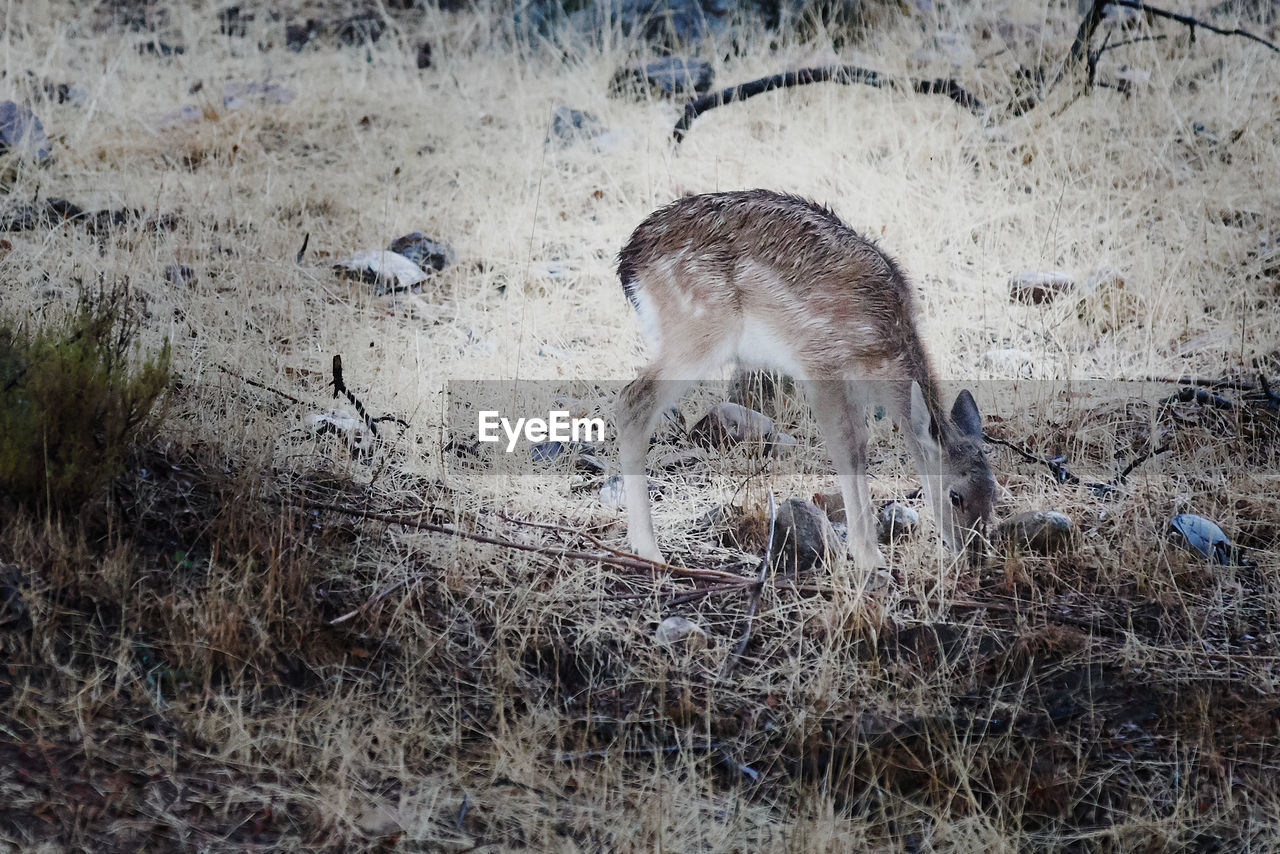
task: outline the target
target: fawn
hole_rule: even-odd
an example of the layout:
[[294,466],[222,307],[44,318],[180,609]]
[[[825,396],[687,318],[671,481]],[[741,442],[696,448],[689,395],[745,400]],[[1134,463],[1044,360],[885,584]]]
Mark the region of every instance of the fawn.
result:
[[903,431],[944,541],[957,553],[968,544],[970,560],[977,560],[980,536],[991,513],[995,486],[982,449],[981,417],[969,390],[960,391],[948,416],[942,411],[936,379],[916,326],[913,288],[892,258],[848,227],[831,210],[804,199],[762,190],[690,195],[659,209],[638,226],[619,255],[619,276],[656,357],[621,393],[617,411],[630,547],[644,558],[665,562],[654,536],[644,462],[649,440],[661,413],[675,404],[686,387],[735,359],[745,368],[776,370],[791,375],[803,389],[834,462],[846,511],[849,551],[858,569],[882,567],[866,474],[869,402],[883,402]]

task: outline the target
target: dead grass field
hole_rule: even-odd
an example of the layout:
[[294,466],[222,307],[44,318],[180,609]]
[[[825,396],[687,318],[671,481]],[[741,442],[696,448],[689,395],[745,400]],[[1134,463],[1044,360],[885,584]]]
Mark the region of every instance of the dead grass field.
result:
[[[173,216],[171,230],[134,224],[97,236],[72,223],[8,234],[0,271],[3,310],[36,319],[65,312],[81,286],[127,281],[143,317],[143,346],[171,341],[177,382],[160,435],[143,446],[110,494],[75,519],[38,517],[3,504],[0,581],[23,602],[0,626],[0,848],[16,850],[797,851],[1280,851],[1280,666],[1276,415],[1228,390],[1232,411],[1186,403],[1160,409],[1142,376],[1255,379],[1280,375],[1280,58],[1258,45],[1154,20],[1110,39],[1166,35],[1104,53],[1098,79],[1137,68],[1129,94],[1103,86],[1072,101],[1068,82],[1025,117],[982,121],[940,97],[825,84],[765,95],[703,115],[677,151],[668,141],[677,106],[607,97],[608,79],[636,46],[612,36],[591,49],[512,41],[496,11],[398,13],[394,30],[369,49],[320,44],[295,54],[262,9],[244,39],[219,35],[215,6],[171,7],[159,34],[130,33],[83,4],[34,0],[2,7],[0,96],[30,103],[56,144],[53,164],[8,173],[8,201],[61,196],[89,209],[128,207]],[[821,448],[798,414],[799,459],[744,481],[730,466],[664,475],[656,526],[674,561],[705,574],[696,579],[556,555],[625,545],[620,512],[598,502],[598,481],[560,468],[539,477],[460,473],[442,443],[448,381],[582,379],[617,388],[644,360],[636,325],[612,269],[617,248],[648,212],[683,193],[760,186],[817,198],[895,255],[919,287],[922,321],[940,374],[989,393],[989,432],[1102,481],[1156,445],[1170,446],[1104,499],[993,446],[1002,516],[1037,507],[1067,512],[1080,532],[1074,548],[1053,557],[994,555],[981,571],[953,567],[927,535],[893,551],[894,584],[867,589],[847,566],[765,584],[746,651],[727,677],[720,674],[740,633],[759,554],[717,546],[694,523],[708,509],[732,500],[760,516],[766,501],[832,489]],[[837,59],[904,75],[957,77],[992,105],[1009,100],[1016,69],[1058,63],[1078,26],[1075,10],[1019,2],[893,17],[836,55],[829,39],[749,36],[738,53],[711,51],[719,86]],[[334,276],[332,261],[417,229],[452,245],[457,260],[407,298]],[[327,387],[333,354],[370,413],[403,418],[366,457],[306,429],[305,416],[339,407]],[[1168,517],[1187,510],[1215,519],[1249,553],[1252,567],[1209,566],[1165,539]],[[1109,266],[1125,284],[1032,307],[1010,302],[1007,281],[1018,270],[1063,268],[1082,282]],[[915,485],[887,428],[876,434],[874,497],[900,497]],[[563,145],[548,136],[557,105],[592,111],[609,133]],[[672,613],[693,619],[711,636],[707,648],[657,646],[653,628]],[[222,104],[225,83],[258,81],[291,88],[291,103]],[[366,510],[545,548],[522,551],[364,517]],[[39,82],[86,84],[84,104],[50,101]],[[139,55],[136,45],[159,36],[186,49],[178,56]],[[413,44],[432,41],[433,67],[415,69]],[[169,264],[192,267],[194,283],[166,282]],[[706,390],[685,400],[688,417],[715,398]]]

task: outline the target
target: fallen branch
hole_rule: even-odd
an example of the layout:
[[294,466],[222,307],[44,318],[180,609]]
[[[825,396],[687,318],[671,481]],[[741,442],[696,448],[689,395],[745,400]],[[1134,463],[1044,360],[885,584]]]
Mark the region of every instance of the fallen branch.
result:
[[427,522],[420,518],[428,511],[408,517],[324,503],[308,504],[310,509],[347,515],[352,517],[401,526],[432,533],[438,533],[500,547],[575,560],[584,560],[626,568],[647,570],[654,574],[661,572],[681,577],[709,580],[741,580],[742,576],[717,570],[684,568],[649,560],[633,554],[601,554],[516,542],[497,537],[464,531],[444,525]]
[[[851,65],[799,69],[765,77],[695,99],[685,105],[683,114],[671,132],[677,146],[682,141],[693,121],[706,112],[716,107],[750,98],[772,90],[829,81],[842,84],[862,83],[876,88],[897,87],[901,85],[899,81],[875,71]],[[953,79],[943,78],[929,80],[912,78],[906,78],[911,88],[922,94],[942,94],[975,114],[982,114],[986,109],[980,100]]]

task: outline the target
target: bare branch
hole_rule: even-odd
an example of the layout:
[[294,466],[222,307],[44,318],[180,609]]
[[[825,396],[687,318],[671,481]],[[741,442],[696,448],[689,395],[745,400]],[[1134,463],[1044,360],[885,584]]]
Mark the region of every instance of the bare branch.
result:
[[[897,87],[901,85],[899,81],[875,71],[851,65],[799,69],[755,80],[695,99],[684,106],[684,113],[673,129],[672,135],[676,144],[680,143],[694,120],[704,113],[716,107],[749,98],[772,90],[829,81],[844,84],[862,83],[876,88]],[[922,94],[943,94],[975,114],[980,114],[986,109],[982,102],[953,79],[942,78],[929,80],[908,78],[909,87]]]
[[1104,2],[1145,12],[1154,16],[1176,21],[1189,27],[1192,42],[1195,38],[1195,28],[1199,27],[1214,33],[1224,35],[1237,35],[1263,45],[1274,52],[1280,53],[1280,46],[1240,28],[1228,29],[1220,28],[1195,17],[1158,8],[1137,0],[1104,0]]

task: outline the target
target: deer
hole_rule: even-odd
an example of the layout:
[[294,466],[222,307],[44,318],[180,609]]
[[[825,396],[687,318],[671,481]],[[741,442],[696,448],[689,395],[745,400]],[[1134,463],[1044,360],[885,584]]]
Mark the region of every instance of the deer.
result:
[[874,512],[866,478],[869,404],[882,403],[903,433],[942,540],[950,551],[977,565],[996,490],[984,451],[981,415],[970,391],[961,389],[948,412],[944,412],[938,382],[917,326],[913,286],[892,257],[844,223],[831,209],[800,197],[758,189],[686,196],[653,212],[636,228],[618,255],[618,276],[654,358],[619,394],[617,421],[629,545],[639,557],[665,564],[653,527],[644,458],[658,420],[691,385],[735,361],[742,369],[775,371],[793,376],[812,412],[836,472],[847,518],[847,549],[856,569],[871,571],[887,566],[877,542]]

